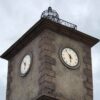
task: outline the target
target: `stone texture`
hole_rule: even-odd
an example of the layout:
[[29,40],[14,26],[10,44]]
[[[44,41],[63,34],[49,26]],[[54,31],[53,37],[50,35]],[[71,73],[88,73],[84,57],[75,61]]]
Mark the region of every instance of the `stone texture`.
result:
[[45,31],[43,32],[45,33],[41,34],[41,38],[39,42],[40,54],[40,55],[39,59],[41,64],[40,63],[39,70],[40,75],[39,82],[40,91],[39,89],[39,95],[50,94],[54,95],[53,94],[55,90],[55,79],[56,75],[55,70],[54,72],[52,66],[55,66],[56,65],[56,61],[52,56],[53,53],[54,55],[55,51],[55,45],[53,44],[54,40],[54,38],[52,34],[51,35],[49,31]]
[[52,70],[52,65],[49,63],[45,63],[43,62],[39,67],[39,72],[43,71],[44,70]]
[[56,64],[56,60],[53,58],[49,56],[42,56],[40,57],[41,63],[50,63],[51,65],[55,65]]
[[55,71],[51,70],[43,69],[45,70],[43,70],[39,73],[41,73],[41,76],[47,75],[53,77],[55,77],[56,73],[55,75]]

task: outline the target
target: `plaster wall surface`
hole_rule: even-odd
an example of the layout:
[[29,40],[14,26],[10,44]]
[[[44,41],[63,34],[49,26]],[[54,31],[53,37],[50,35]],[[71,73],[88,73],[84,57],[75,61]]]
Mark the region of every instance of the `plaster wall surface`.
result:
[[[55,42],[56,52],[53,56],[56,60],[56,68],[54,65],[53,69],[56,73],[56,90],[55,92],[57,97],[58,97],[62,100],[84,100],[84,98],[86,94],[87,91],[85,86],[84,83],[85,80],[87,76],[86,75],[84,72],[84,71],[86,67],[86,63],[85,65],[84,59],[84,55],[86,55],[87,51],[89,51],[88,56],[90,56],[90,48],[80,41],[76,41],[76,40],[70,38],[63,35],[58,35],[60,34],[55,33]],[[59,56],[60,52],[60,49],[64,48],[62,47],[67,47],[71,48],[76,51],[79,57],[79,68],[78,68],[74,70],[70,69],[65,66],[64,65],[61,60]],[[89,63],[90,66],[91,64],[91,62],[87,62]],[[88,60],[88,58],[85,58],[86,59]]]
[[[9,98],[9,100],[30,100],[36,96],[37,96],[39,88],[38,85],[38,80],[39,76],[38,69],[39,64],[38,60],[39,62],[38,58],[39,54],[38,56],[39,53],[38,44],[39,37],[37,37],[18,53],[15,57],[10,60],[10,62],[9,67],[13,67],[12,68],[11,74],[12,82],[10,82],[10,91],[11,89],[10,93],[11,91]],[[30,72],[26,74],[28,75],[22,77],[20,73],[20,68],[21,62],[23,58],[26,54],[31,54],[32,56],[32,62],[31,67],[29,71]]]
[[[9,96],[9,100],[30,100],[38,96],[39,91],[41,90],[38,81],[41,75],[40,76],[39,70],[40,62],[39,58],[41,58],[40,50],[39,46],[40,42],[39,42],[41,38],[41,34],[45,37],[46,36],[42,34],[47,34],[46,35],[47,39],[43,38],[44,39],[42,45],[42,46],[46,47],[43,52],[47,49],[49,49],[52,51],[52,46],[48,45],[45,44],[52,41],[53,46],[55,49],[53,48],[54,49],[52,54],[50,53],[51,54],[50,56],[48,52],[47,55],[48,55],[56,61],[56,64],[52,64],[48,59],[48,63],[51,63],[52,69],[53,67],[53,72],[55,72],[54,78],[53,76],[52,79],[56,80],[54,81],[55,87],[53,95],[54,96],[60,100],[92,100],[92,91],[91,89],[89,90],[87,89],[86,84],[88,83],[87,78],[91,81],[88,86],[89,86],[89,88],[92,88],[92,77],[90,72],[90,75],[84,73],[86,72],[88,68],[89,69],[88,71],[92,72],[91,69],[91,55],[90,48],[85,44],[80,41],[75,40],[64,35],[59,34],[51,31],[49,30],[44,30],[39,36],[32,41],[24,48],[14,57],[10,60],[9,67],[13,68],[12,69],[11,73],[12,82],[10,82],[10,88],[11,92]],[[79,66],[77,69],[73,70],[66,67],[62,62],[60,58],[60,49],[64,48],[65,47],[69,47],[73,49],[77,52],[79,59]],[[32,64],[29,73],[25,76],[27,77],[21,77],[20,74],[20,65],[22,60],[26,53],[27,54],[30,53],[31,53],[32,57]],[[48,37],[53,38],[53,40],[48,40]],[[46,79],[47,82],[50,79]],[[44,64],[45,62],[46,58],[45,60],[44,58]],[[48,32],[48,36],[47,35]],[[50,88],[52,88],[51,86]],[[44,86],[45,88],[45,85]],[[86,97],[88,98],[85,98]]]

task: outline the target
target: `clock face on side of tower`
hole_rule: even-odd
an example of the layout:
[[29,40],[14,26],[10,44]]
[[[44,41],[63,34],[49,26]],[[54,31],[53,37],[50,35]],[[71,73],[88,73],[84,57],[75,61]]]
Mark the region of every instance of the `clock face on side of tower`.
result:
[[26,54],[23,58],[21,62],[20,68],[20,72],[21,76],[24,76],[28,73],[31,66],[32,60],[32,55],[30,54]]
[[74,49],[70,48],[66,48],[68,47],[61,49],[60,52],[60,57],[61,61],[66,67],[71,69],[75,69],[79,67],[79,58],[77,53]]

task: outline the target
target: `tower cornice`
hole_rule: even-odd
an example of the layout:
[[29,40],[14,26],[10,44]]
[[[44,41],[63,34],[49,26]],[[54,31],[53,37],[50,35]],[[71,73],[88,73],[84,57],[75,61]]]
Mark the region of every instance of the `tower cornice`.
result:
[[99,39],[95,38],[84,33],[69,27],[63,25],[59,23],[57,23],[53,21],[49,20],[51,19],[41,18],[38,22],[27,31],[22,37],[18,40],[5,52],[1,55],[1,58],[3,58],[7,60],[11,59],[13,56],[14,56],[23,48],[30,42],[35,38],[43,31],[47,29],[49,29],[57,33],[62,35],[67,36],[70,38],[72,38],[76,40],[84,43],[88,46],[90,47],[94,46],[98,41],[99,43]]

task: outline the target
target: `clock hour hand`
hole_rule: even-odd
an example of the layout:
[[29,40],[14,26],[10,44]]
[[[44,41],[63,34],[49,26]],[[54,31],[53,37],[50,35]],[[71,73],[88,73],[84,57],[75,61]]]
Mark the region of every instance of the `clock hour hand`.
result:
[[24,66],[26,66],[26,62],[24,62]]

